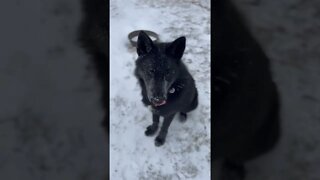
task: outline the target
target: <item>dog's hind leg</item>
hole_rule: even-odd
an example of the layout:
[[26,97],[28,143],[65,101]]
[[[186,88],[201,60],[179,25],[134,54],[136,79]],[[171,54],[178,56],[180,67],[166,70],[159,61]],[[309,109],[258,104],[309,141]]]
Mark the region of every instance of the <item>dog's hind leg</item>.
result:
[[175,114],[174,114],[164,117],[163,125],[162,126],[159,134],[156,138],[155,140],[155,144],[156,146],[160,146],[164,144],[165,140],[167,135],[168,129],[173,119]]
[[154,134],[155,134],[155,133],[158,129],[158,127],[160,116],[155,114],[153,114],[153,123],[149,126],[146,128],[145,134],[146,136],[150,136]]
[[180,111],[180,115],[179,118],[180,122],[185,122],[187,119],[187,112],[189,112],[195,109],[198,105],[198,95],[196,90],[195,94],[196,93],[191,103],[188,107],[183,109],[181,113]]

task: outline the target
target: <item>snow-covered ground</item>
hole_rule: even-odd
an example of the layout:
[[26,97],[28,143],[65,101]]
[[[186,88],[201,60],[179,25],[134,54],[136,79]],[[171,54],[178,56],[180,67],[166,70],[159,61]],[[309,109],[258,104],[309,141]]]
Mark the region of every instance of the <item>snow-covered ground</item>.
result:
[[[139,0],[111,0],[110,5],[110,97],[110,177],[115,180],[126,179],[131,180],[170,179],[174,180],[181,179],[210,180],[210,70],[210,20],[209,1],[200,1],[196,3],[189,1],[179,1],[161,0],[157,1]],[[141,103],[141,91],[133,74],[135,60],[137,56],[134,48],[130,47],[127,37],[128,33],[139,29],[146,29],[159,33],[161,41],[171,41],[180,36],[186,36],[187,40],[186,50],[183,60],[187,65],[194,77],[199,91],[199,105],[197,109],[189,114],[187,122],[182,124],[176,120],[171,123],[165,145],[158,147],[154,145],[154,137],[145,137],[144,132],[145,128],[152,123],[152,113]]]

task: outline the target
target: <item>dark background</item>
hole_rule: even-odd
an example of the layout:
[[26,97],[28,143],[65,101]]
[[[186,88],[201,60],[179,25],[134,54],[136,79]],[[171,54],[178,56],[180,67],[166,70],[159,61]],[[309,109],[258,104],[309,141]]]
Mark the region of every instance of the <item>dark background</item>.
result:
[[101,123],[104,116],[103,108],[101,103],[102,95],[101,85],[96,75],[96,70],[90,56],[80,46],[78,39],[80,25],[84,16],[79,0],[26,1],[14,0],[14,1],[0,1],[0,139],[0,179],[7,180],[20,180],[24,179],[41,180],[83,180],[106,179],[108,168],[108,149],[107,138]]
[[[51,1],[28,1],[17,0],[0,2],[0,158],[0,178],[9,180],[32,179],[101,179],[106,177],[108,149],[101,123],[104,113],[101,104],[101,87],[88,55],[78,46],[77,35],[82,16],[79,1],[75,0],[65,1],[61,0]],[[308,1],[298,0],[280,0],[276,1],[258,0],[238,0],[234,2],[247,20],[249,27],[264,49],[271,60],[273,74],[281,95],[282,109],[281,113],[283,132],[279,145],[271,152],[265,156],[251,162],[248,166],[249,179],[272,180],[288,179],[293,180],[311,180],[320,178],[319,170],[320,164],[320,112],[320,82],[319,40],[318,32],[320,28],[320,2],[313,0]]]
[[282,136],[278,145],[274,150],[263,157],[251,162],[248,166],[249,179],[256,180],[254,179],[264,180],[268,179],[277,180],[287,179],[294,180],[303,180],[320,179],[320,174],[318,170],[320,166],[320,140],[319,136],[320,128],[320,50],[320,38],[317,31],[320,27],[320,2],[313,0],[309,1],[295,0],[290,1],[284,0],[273,1],[261,0],[236,0],[235,3],[238,8],[246,19],[251,31],[260,43],[271,61],[273,76],[280,93],[281,105]]

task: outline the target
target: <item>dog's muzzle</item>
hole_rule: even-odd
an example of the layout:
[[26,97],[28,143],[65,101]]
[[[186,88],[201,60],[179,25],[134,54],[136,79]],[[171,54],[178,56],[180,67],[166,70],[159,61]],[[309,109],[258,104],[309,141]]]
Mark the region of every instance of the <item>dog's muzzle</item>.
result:
[[154,106],[158,107],[156,106],[161,106],[165,104],[166,104],[166,99],[158,97],[153,97],[155,98],[151,98],[151,102]]

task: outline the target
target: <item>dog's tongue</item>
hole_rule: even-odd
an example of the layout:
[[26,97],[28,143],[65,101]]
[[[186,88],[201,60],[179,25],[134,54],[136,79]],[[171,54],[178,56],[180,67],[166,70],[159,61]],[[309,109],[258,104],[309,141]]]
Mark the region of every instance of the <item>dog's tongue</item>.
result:
[[167,102],[164,100],[158,103],[154,103],[155,106],[160,106],[165,104]]

